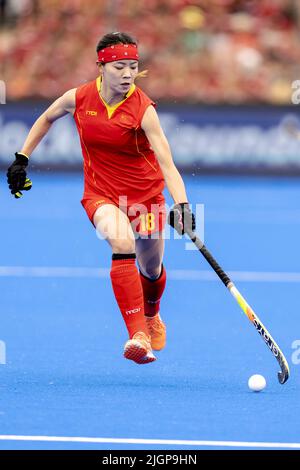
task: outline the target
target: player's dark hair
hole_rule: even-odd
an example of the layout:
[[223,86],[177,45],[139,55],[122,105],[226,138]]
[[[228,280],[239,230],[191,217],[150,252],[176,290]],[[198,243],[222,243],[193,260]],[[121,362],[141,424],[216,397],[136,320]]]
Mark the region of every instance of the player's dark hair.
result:
[[120,32],[112,32],[114,33],[109,33],[103,36],[98,43],[96,49],[97,53],[102,49],[106,48],[106,47],[117,44],[133,44],[137,45],[137,41],[132,37],[126,33]]

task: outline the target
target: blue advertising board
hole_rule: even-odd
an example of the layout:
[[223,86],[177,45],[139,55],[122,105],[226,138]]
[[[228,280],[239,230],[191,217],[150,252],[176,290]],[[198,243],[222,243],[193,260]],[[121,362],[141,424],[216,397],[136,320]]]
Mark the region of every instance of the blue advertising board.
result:
[[[158,104],[157,108],[163,128],[169,141],[175,162],[180,169],[197,172],[206,171],[217,171],[234,172],[238,171],[271,172],[300,174],[300,141],[283,131],[281,124],[287,114],[298,114],[297,106],[285,107],[253,106],[182,106],[163,106]],[[83,165],[79,140],[74,122],[71,116],[66,116],[55,123],[32,155],[32,163],[35,167],[46,168],[78,169]],[[48,103],[25,103],[21,104],[0,104],[0,163],[3,168],[12,160],[14,152],[21,148],[31,126],[38,117],[47,107]]]

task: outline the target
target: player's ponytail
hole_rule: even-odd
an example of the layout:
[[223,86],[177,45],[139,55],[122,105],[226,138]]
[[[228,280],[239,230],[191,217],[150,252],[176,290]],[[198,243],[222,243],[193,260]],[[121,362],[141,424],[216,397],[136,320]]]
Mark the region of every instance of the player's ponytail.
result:
[[148,70],[144,70],[140,72],[136,75],[135,80],[135,81],[141,78],[146,78],[148,75]]

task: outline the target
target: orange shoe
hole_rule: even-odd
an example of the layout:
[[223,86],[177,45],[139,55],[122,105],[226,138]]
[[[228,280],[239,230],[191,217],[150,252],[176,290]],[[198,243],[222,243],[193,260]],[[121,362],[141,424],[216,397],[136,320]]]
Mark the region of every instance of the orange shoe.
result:
[[145,316],[146,322],[150,336],[151,336],[151,345],[154,350],[160,350],[164,348],[166,344],[166,327],[162,320],[161,319],[159,313],[152,317],[149,317]]
[[144,364],[152,362],[156,360],[156,357],[154,356],[151,348],[150,337],[143,332],[138,332],[133,335],[132,339],[129,339],[126,343],[124,349],[124,358],[132,360],[138,364]]

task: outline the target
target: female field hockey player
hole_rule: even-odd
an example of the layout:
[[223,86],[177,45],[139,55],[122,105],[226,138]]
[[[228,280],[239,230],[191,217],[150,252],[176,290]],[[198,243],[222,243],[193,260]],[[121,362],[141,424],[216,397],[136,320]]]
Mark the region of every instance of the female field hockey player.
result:
[[163,263],[164,242],[162,232],[165,222],[165,201],[162,193],[165,183],[175,203],[169,214],[169,222],[180,234],[184,233],[185,224],[195,228],[195,219],[189,207],[183,181],[173,162],[169,146],[161,127],[153,102],[134,82],[138,75],[138,62],[139,58],[137,44],[128,34],[118,32],[106,34],[97,44],[98,64],[100,75],[97,79],[68,91],[54,102],[34,123],[21,150],[15,154],[16,158],[7,173],[11,193],[17,198],[21,197],[21,191],[31,189],[31,182],[26,174],[29,157],[55,121],[68,113],[73,115],[79,134],[84,162],[84,191],[82,204],[91,222],[108,242],[112,250],[112,262],[110,275],[114,294],[129,333],[129,339],[124,346],[124,357],[141,365],[157,360],[152,350],[161,350],[166,344],[166,328],[160,316],[160,301],[166,285],[166,273]]

